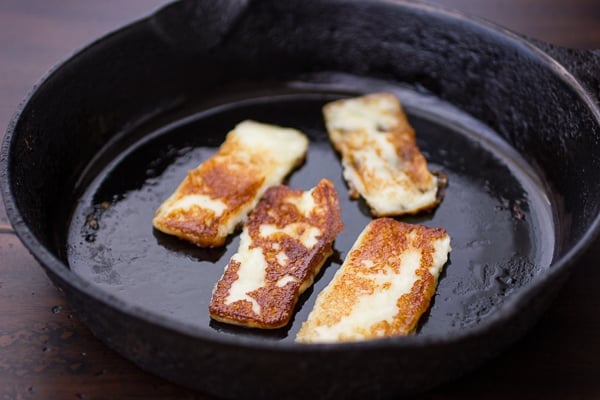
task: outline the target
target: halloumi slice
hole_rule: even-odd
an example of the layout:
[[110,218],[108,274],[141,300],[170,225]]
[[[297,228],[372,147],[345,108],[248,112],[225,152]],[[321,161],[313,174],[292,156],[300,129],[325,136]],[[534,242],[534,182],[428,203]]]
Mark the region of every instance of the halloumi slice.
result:
[[229,133],[217,153],[189,172],[176,190],[157,210],[153,219],[153,224],[156,229],[189,241],[201,247],[214,247],[223,245],[227,237],[247,216],[268,188],[280,184],[293,168],[301,164],[305,158],[309,142],[304,134],[294,129],[265,124],[248,120],[240,123]]
[[414,131],[410,125],[397,98],[390,93],[378,93],[355,98],[338,100],[325,105],[323,109],[324,117],[331,142],[342,158],[343,174],[350,188],[351,198],[363,197],[375,216],[394,216],[414,213],[433,208],[441,201],[443,190],[438,190],[445,185],[445,177],[432,174],[428,169],[427,162],[417,146]]
[[447,261],[450,250],[450,237],[444,229],[402,223],[390,218],[380,218],[370,222],[359,236],[342,265],[326,288],[318,295],[313,309],[297,334],[296,341],[305,343],[324,342],[348,342],[409,334],[413,332],[421,315],[426,311],[435,292],[440,272]]
[[244,225],[237,253],[233,255],[222,276],[215,286],[209,308],[210,315],[213,319],[227,323],[257,328],[272,329],[284,326],[289,322],[300,294],[310,287],[325,261],[332,253],[332,243],[343,228],[337,191],[329,180],[323,179],[310,191],[292,190],[285,186],[272,187],[267,191]]

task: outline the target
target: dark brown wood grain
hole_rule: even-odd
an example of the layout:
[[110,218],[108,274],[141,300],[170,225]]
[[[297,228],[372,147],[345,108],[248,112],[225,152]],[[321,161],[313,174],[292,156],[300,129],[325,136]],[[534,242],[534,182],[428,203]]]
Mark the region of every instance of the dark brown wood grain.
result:
[[[37,263],[23,247],[11,230],[2,205],[0,208],[0,399],[207,399],[211,398],[171,384],[138,368],[109,349],[91,334],[67,305],[62,295],[49,281]],[[600,289],[600,243],[585,258],[551,307],[528,335],[499,357],[463,378],[418,397],[417,399],[600,399]],[[0,4],[0,124],[2,134],[22,98],[49,68],[82,46],[107,32],[153,11],[166,0],[105,0],[101,1],[37,0],[2,0]],[[600,3],[596,0],[432,0],[437,3],[484,18],[536,39],[577,48],[600,48]]]

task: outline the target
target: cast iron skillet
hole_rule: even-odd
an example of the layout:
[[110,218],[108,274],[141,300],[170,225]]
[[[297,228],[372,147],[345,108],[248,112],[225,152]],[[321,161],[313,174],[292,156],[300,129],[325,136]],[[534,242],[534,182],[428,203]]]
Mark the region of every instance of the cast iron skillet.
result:
[[[441,9],[410,2],[366,1],[189,1],[178,2],[89,46],[50,73],[32,93],[12,121],[2,149],[1,183],[7,211],[15,230],[93,332],[109,346],[147,370],[183,385],[223,397],[266,398],[379,398],[422,391],[476,367],[518,338],[532,325],[560,287],[577,258],[599,233],[600,112],[598,108],[598,57],[529,42],[506,31]],[[202,250],[152,230],[150,220],[155,209],[176,186],[186,172],[212,153],[235,123],[248,118],[302,129],[312,139],[307,162],[286,181],[291,187],[307,189],[328,176],[339,190],[346,228],[335,243],[336,254],[301,300],[291,326],[270,333],[232,327],[210,321],[206,310],[212,288],[238,243],[235,235],[223,249]],[[337,157],[327,139],[320,109],[326,101],[380,90],[395,93],[403,103],[416,130],[419,144],[434,170],[443,170],[450,178],[445,200],[435,212],[401,220],[446,228],[452,237],[452,252],[431,307],[414,336],[348,344],[298,345],[292,340],[319,292],[329,281],[357,235],[371,218],[362,202],[349,200]]]

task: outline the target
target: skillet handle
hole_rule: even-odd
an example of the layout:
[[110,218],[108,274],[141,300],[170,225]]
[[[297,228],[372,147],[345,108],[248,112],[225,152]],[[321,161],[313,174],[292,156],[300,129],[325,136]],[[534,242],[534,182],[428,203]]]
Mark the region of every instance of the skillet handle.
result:
[[229,32],[233,30],[237,23],[246,11],[252,0],[182,0],[168,5],[154,13],[150,18],[151,25],[159,38],[180,51],[190,54],[202,54],[211,51],[225,41]]
[[527,39],[553,58],[569,71],[584,87],[591,96],[597,105],[600,106],[600,49],[590,50],[572,49],[546,43],[536,40]]

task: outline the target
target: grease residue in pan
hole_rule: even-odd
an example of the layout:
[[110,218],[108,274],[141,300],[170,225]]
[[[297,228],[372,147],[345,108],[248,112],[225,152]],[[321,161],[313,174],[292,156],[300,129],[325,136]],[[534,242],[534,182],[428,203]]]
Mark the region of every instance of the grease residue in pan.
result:
[[[296,82],[287,85],[284,93],[255,97],[249,94],[246,100],[233,101],[194,114],[161,127],[125,149],[108,149],[113,158],[95,171],[73,211],[69,232],[67,253],[71,270],[120,299],[170,319],[229,334],[258,336],[268,340],[292,340],[313,305],[316,295],[330,280],[357,236],[371,218],[362,201],[349,201],[347,187],[342,178],[339,160],[329,144],[321,114],[322,104],[340,96],[340,91],[332,87],[303,85]],[[213,286],[238,245],[238,235],[233,236],[222,249],[201,249],[152,229],[151,220],[155,209],[177,186],[186,173],[212,154],[224,139],[226,133],[238,122],[248,118],[300,129],[310,137],[311,143],[306,163],[290,175],[287,182],[291,187],[306,189],[313,186],[324,176],[332,180],[339,191],[345,228],[335,242],[336,253],[317,278],[314,286],[301,297],[293,322],[286,328],[268,332],[231,327],[209,320],[207,308]],[[499,139],[489,128],[447,104],[406,88],[388,86],[374,88],[370,91],[390,90],[399,96],[417,133],[418,143],[433,170],[443,170],[450,179],[445,198],[436,212],[400,219],[407,222],[444,227],[452,237],[452,253],[441,277],[431,308],[421,321],[418,335],[434,335],[476,324],[503,302],[507,295],[523,286],[551,262],[554,244],[554,229],[549,197],[542,180],[520,155]]]

